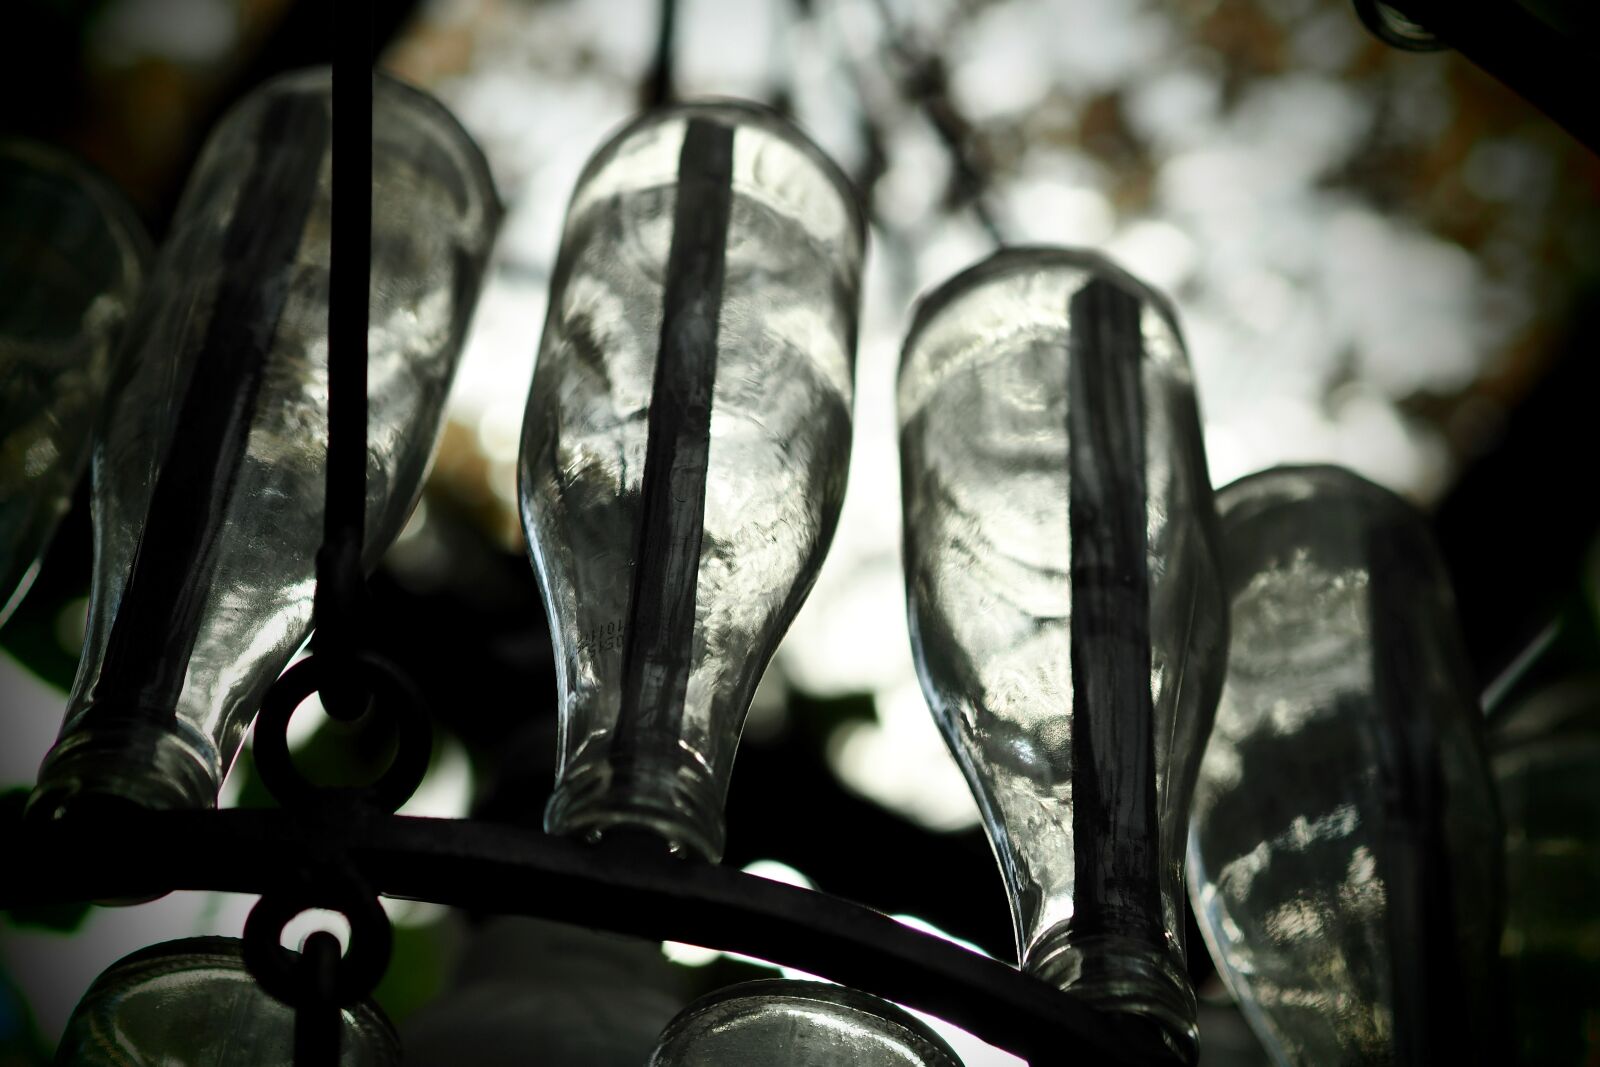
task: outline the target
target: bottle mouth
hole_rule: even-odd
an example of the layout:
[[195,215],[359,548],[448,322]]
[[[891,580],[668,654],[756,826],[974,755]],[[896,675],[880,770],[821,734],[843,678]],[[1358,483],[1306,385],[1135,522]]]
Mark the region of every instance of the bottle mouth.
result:
[[1184,969],[1169,949],[1119,934],[1076,935],[1064,924],[1046,934],[1027,953],[1022,969],[1097,1008],[1142,1017],[1156,1024],[1164,1041],[1188,1063],[1195,1062],[1198,1052],[1197,1001]]
[[549,834],[577,837],[596,843],[614,838],[656,837],[664,842],[665,851],[679,856],[694,856],[712,863],[720,861],[725,845],[725,824],[720,793],[710,775],[696,763],[688,762],[618,766],[605,759],[568,770],[562,775],[545,811],[544,826]]
[[147,810],[191,810],[215,807],[220,780],[214,747],[179,722],[180,733],[153,723],[128,723],[104,728],[87,728],[61,738],[47,755],[25,811],[29,820],[52,821],[66,819],[81,811],[116,806],[130,806]]

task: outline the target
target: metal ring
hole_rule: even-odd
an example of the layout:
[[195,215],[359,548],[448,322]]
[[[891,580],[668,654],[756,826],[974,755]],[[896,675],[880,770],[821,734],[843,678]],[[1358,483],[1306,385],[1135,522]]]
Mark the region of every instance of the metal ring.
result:
[[302,701],[337,678],[327,656],[312,655],[285,672],[269,691],[255,725],[253,751],[258,771],[271,794],[285,807],[303,810],[321,810],[362,806],[392,813],[405,803],[425,776],[432,752],[432,728],[422,698],[411,681],[393,664],[367,651],[347,658],[339,657],[338,667],[347,679],[359,681],[373,694],[376,713],[391,716],[398,729],[397,751],[388,768],[372,783],[362,786],[317,786],[304,777],[289,756],[285,727]]
[[1380,0],[1352,0],[1358,16],[1372,34],[1387,45],[1404,51],[1425,52],[1445,50],[1451,47],[1437,36],[1393,6]]
[[302,969],[300,954],[284,948],[279,942],[286,925],[298,915],[310,909],[337,911],[348,919],[351,931],[348,949],[338,962],[332,984],[333,1001],[340,1006],[353,1005],[372,993],[387,969],[392,952],[393,930],[379,900],[353,875],[346,872],[329,877],[320,872],[318,878],[304,878],[292,887],[263,895],[253,907],[244,925],[243,952],[247,967],[265,992],[289,1006],[322,1001],[322,996]]

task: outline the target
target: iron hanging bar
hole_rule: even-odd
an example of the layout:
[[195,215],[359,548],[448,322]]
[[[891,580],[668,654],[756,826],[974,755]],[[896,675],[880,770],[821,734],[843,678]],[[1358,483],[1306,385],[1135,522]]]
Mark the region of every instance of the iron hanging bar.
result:
[[[860,904],[731,869],[550,837],[535,829],[487,822],[373,815],[357,821],[307,820],[293,812],[241,809],[220,811],[110,813],[102,820],[6,835],[6,853],[27,877],[0,881],[0,907],[203,888],[265,895],[251,921],[274,950],[284,922],[308,906],[339,911],[351,920],[351,940],[335,976],[341,1001],[376,982],[387,961],[386,928],[372,892],[494,914],[533,916],[646,939],[683,941],[773,960],[936,1015],[1041,1067],[1082,1060],[1124,1067],[1172,1067],[1181,1061],[1148,1026],[1110,1012],[1100,1012],[1017,968],[907,926]],[[268,991],[295,992],[292,954],[278,950],[256,975]],[[327,861],[307,876],[308,855]]]
[[[372,223],[372,56],[370,0],[342,0],[338,12],[337,52],[333,66],[332,98],[334,106],[332,192],[337,209],[332,216],[329,283],[328,423],[323,544],[318,554],[313,651],[347,661],[359,647],[364,613],[365,577],[361,559],[365,533],[368,342]],[[351,714],[347,698],[326,703],[332,715]]]
[[[367,491],[368,378],[373,190],[373,51],[370,0],[342,0],[337,12],[331,100],[336,117],[331,134],[333,212],[330,236],[327,369],[328,403],[323,540],[317,555],[312,656],[274,684],[257,726],[257,754],[267,787],[310,837],[315,826],[359,827],[372,814],[397,809],[425,773],[432,734],[409,681],[366,649],[367,597],[364,562]],[[337,848],[307,847],[289,867],[289,881],[267,889],[253,908],[245,932],[246,963],[262,988],[295,1011],[295,1067],[335,1067],[341,1060],[342,1010],[370,995],[387,968],[393,932],[373,890]],[[368,711],[368,695],[401,696],[384,704],[385,711],[403,710],[402,744],[393,766],[372,788],[351,790],[313,787],[302,778],[289,757],[283,731],[295,709],[314,689],[321,692],[325,709],[336,719],[353,720]],[[311,934],[292,966],[279,945],[286,922],[309,908],[335,909],[349,920],[352,941],[347,952],[326,930]]]

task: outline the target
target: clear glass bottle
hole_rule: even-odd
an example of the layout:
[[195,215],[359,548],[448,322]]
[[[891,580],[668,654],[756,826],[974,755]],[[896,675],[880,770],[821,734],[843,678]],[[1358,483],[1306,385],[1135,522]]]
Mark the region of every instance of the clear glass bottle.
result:
[[804,135],[774,113],[737,102],[675,105],[634,120],[597,152],[582,175],[570,204],[524,426],[520,478],[523,520],[554,637],[560,702],[558,782],[544,821],[550,832],[596,837],[614,827],[631,827],[661,836],[673,847],[716,860],[723,849],[723,804],[738,737],[756,684],[819,569],[838,517],[848,467],[859,279],[865,233],[857,200],[843,175]]
[[148,266],[150,247],[144,228],[122,196],[106,182],[61,153],[26,141],[0,141],[0,502],[0,625],[7,619],[26,592],[88,460],[93,431],[112,376],[114,350],[130,316]]
[[[322,534],[327,416],[327,313],[331,207],[331,77],[325,67],[280,77],[255,90],[223,120],[200,156],[135,316],[112,411],[93,449],[95,561],[86,643],[61,735],[46,760],[31,804],[51,817],[79,794],[110,796],[152,808],[211,806],[264,694],[304,640],[313,620],[314,559]],[[399,532],[420,491],[500,213],[485,161],[463,129],[437,100],[380,75],[374,89],[372,282],[370,304],[366,562],[370,567]]]
[[1243,478],[1218,495],[1234,641],[1217,717],[1196,788],[1190,842],[1191,900],[1218,967],[1253,1026],[1280,1063],[1313,1065],[1496,1062],[1495,953],[1499,935],[1500,832],[1478,710],[1446,576],[1423,516],[1393,494],[1337,467],[1286,467]]
[[[126,956],[97,977],[70,1017],[54,1061],[60,1067],[221,1067],[226,1064],[249,1064],[253,1067],[293,1067],[294,1011],[259,988],[244,964],[241,940],[224,937],[200,937],[157,944]],[[401,1050],[392,1027],[377,1006],[366,1000],[344,1010],[340,1067],[399,1067]]]
[[716,1067],[761,1064],[773,1067],[963,1067],[956,1053],[924,1023],[891,1003],[844,986],[796,980],[764,980],[747,982],[718,990],[688,1005],[664,1030],[646,1067]]
[[1227,647],[1225,615],[1213,544],[1215,517],[1190,372],[1173,309],[1162,296],[1093,253],[1059,248],[1013,248],[998,253],[947,282],[920,301],[905,346],[898,381],[907,598],[916,663],[927,700],[978,801],[1010,895],[1023,967],[1096,1005],[1153,1018],[1171,1043],[1193,1052],[1196,1001],[1184,970],[1183,847],[1193,775],[1210,723]]

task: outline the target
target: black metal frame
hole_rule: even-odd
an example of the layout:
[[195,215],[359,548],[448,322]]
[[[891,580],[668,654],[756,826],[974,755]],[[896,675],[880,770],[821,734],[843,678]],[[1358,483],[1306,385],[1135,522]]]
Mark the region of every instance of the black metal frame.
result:
[[[181,888],[261,894],[269,912],[258,925],[274,947],[282,922],[312,905],[342,911],[351,921],[349,994],[382,975],[382,915],[362,892],[431,901],[470,911],[534,916],[650,939],[684,941],[774,960],[937,1015],[1040,1066],[1094,1054],[1096,1062],[1133,1066],[1177,1063],[1155,1031],[1134,1020],[1099,1013],[1016,968],[897,922],[860,904],[727,868],[619,847],[590,847],[527,828],[472,820],[427,819],[353,811],[337,821],[289,811],[239,809],[211,812],[107,812],[103,818],[25,829],[5,847],[15,870],[30,872],[0,889],[0,904],[10,907],[62,900],[137,898]],[[259,975],[270,992],[294,1000],[294,982],[275,969]]]

